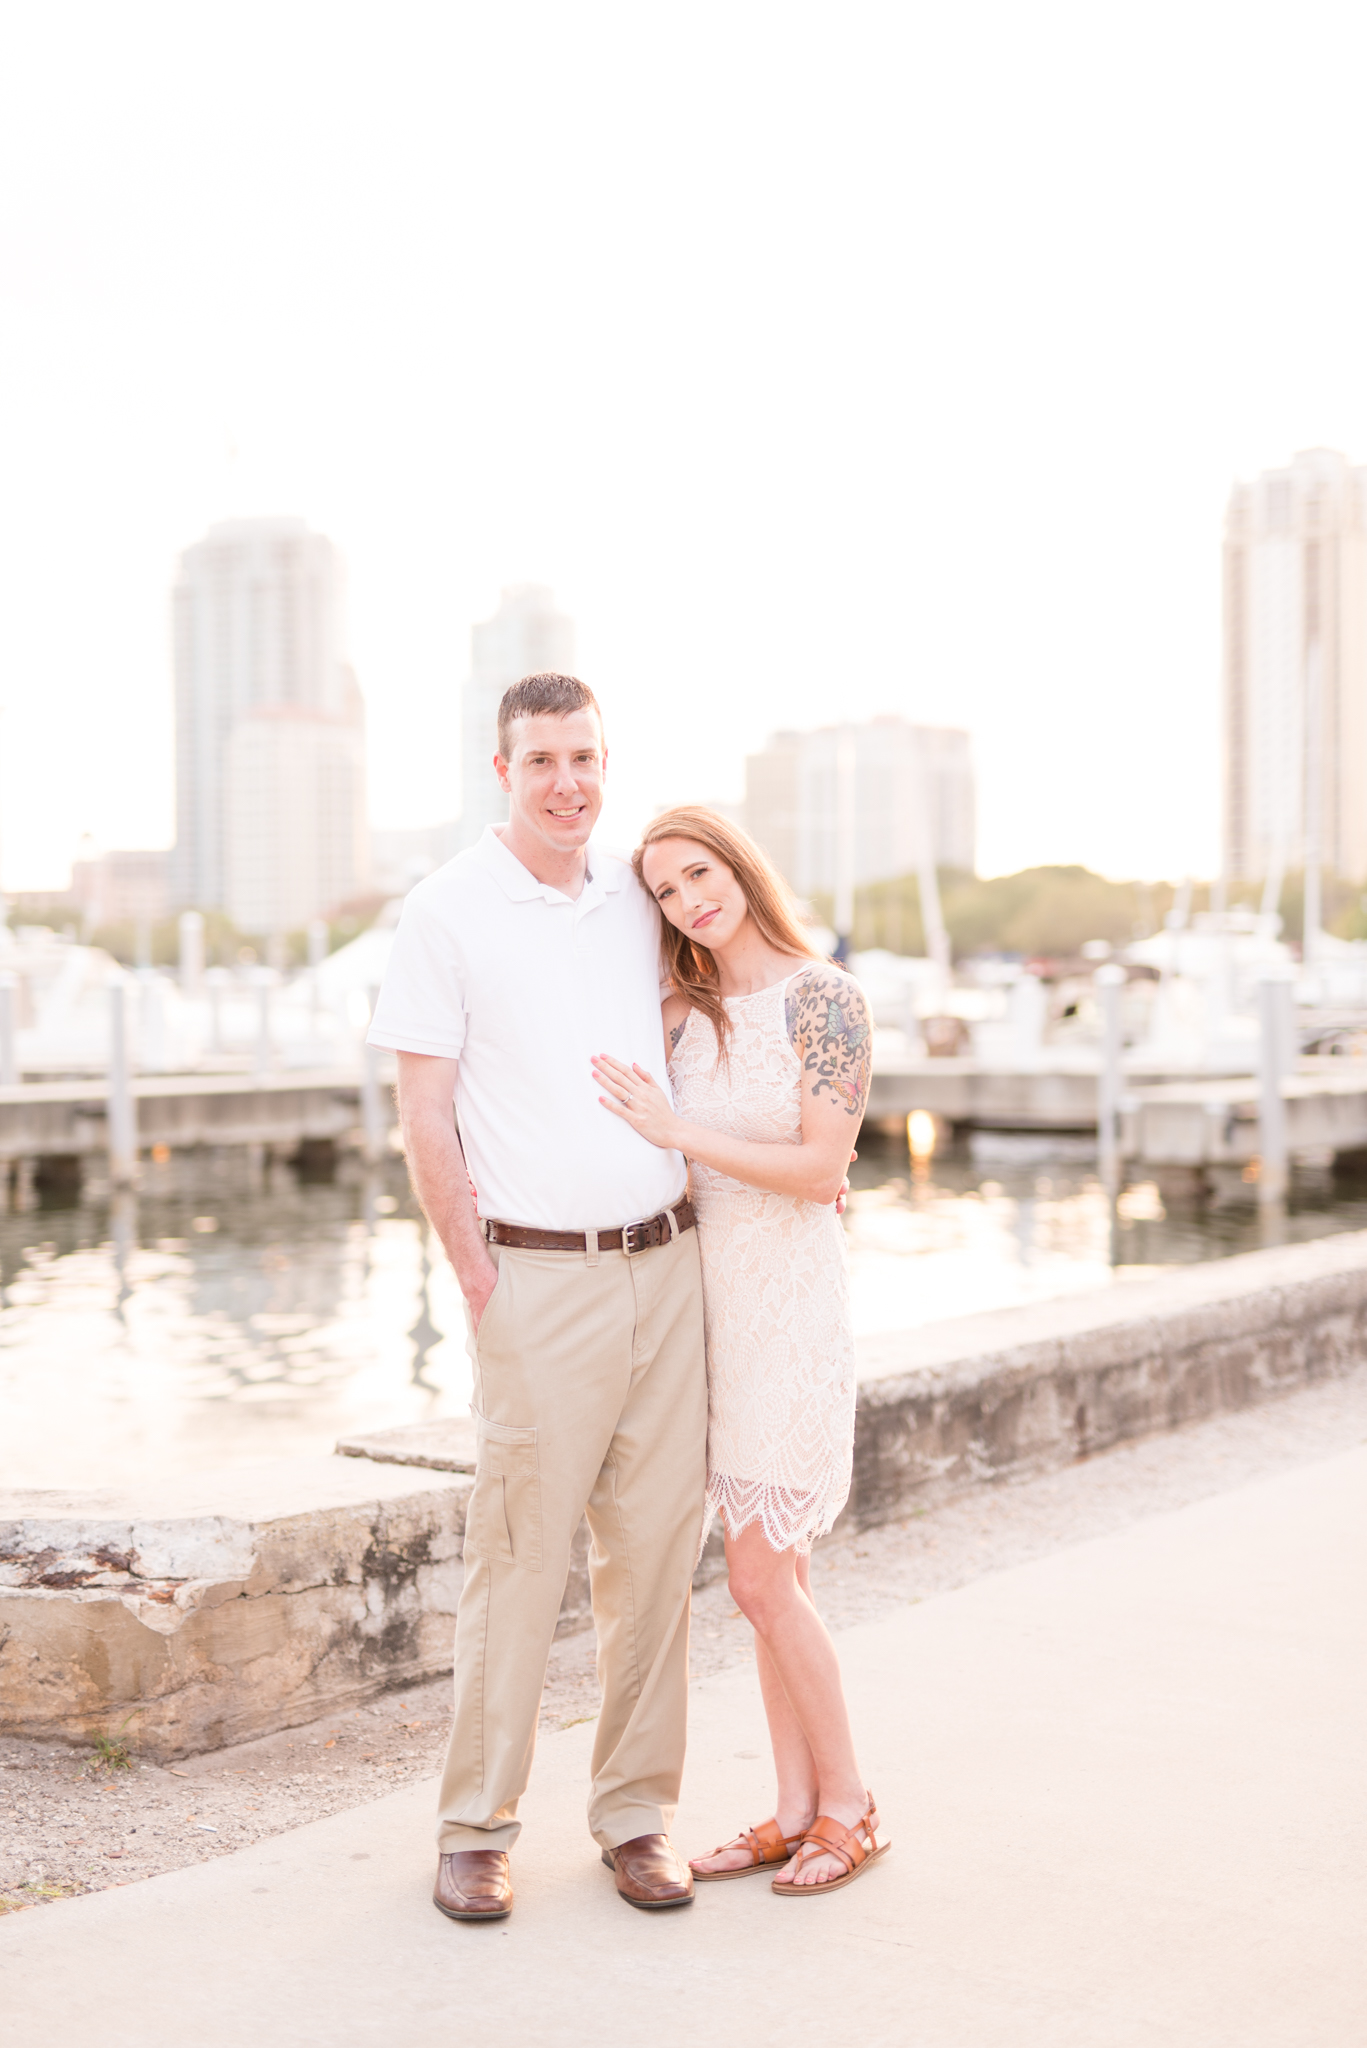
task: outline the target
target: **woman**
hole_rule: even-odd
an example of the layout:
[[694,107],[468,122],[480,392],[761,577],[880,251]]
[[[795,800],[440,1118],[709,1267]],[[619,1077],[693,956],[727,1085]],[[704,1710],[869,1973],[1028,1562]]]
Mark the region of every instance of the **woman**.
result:
[[834,1208],[869,1089],[870,1026],[865,1002],[856,982],[814,953],[789,907],[782,882],[747,835],[705,808],[679,807],[654,820],[634,858],[635,870],[660,907],[670,993],[663,1007],[675,1104],[647,1072],[604,1054],[594,1062],[603,1105],[655,1145],[681,1150],[689,1158],[703,1275],[709,1386],[708,1508],[722,1517],[731,1591],[755,1630],[757,1662],[779,1782],[775,1817],[691,1864],[699,1881],[718,1881],[781,1866],[772,1888],[784,1896],[811,1897],[849,1884],[879,1854],[878,1817],[857,1766],[834,1646],[811,1601],[811,1541],[830,1529],[849,1492],[856,1378],[843,1237]]

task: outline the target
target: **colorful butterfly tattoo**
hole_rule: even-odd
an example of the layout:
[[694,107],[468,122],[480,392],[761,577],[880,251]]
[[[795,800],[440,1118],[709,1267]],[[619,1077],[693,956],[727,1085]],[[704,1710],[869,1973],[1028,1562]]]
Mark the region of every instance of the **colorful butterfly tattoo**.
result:
[[862,1117],[871,1077],[871,1027],[866,1002],[856,982],[828,970],[814,969],[790,985],[785,1001],[788,1035],[803,1064],[804,1073],[813,1075],[812,1094],[817,1097],[826,1089],[852,1117]]

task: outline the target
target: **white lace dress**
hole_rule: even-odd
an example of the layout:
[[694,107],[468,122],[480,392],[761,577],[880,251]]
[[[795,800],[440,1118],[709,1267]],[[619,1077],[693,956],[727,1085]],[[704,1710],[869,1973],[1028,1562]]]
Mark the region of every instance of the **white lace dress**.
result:
[[[857,1385],[844,1234],[832,1204],[824,1206],[758,1190],[695,1162],[690,1177],[701,1257],[709,1392],[708,1509],[721,1514],[731,1535],[757,1520],[773,1548],[808,1551],[814,1538],[829,1530],[849,1494]],[[701,1011],[691,1010],[669,1062],[676,1107],[685,1119],[753,1142],[797,1144],[801,1137],[801,1067],[785,1027],[785,983],[726,1003],[733,1027],[728,1061],[718,1060],[714,1027]]]

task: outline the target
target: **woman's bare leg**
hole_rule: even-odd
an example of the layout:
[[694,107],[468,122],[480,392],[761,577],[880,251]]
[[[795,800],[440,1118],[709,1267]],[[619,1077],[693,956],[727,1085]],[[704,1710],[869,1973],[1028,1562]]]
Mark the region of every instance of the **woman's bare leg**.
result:
[[[835,1649],[811,1599],[809,1561],[792,1550],[774,1552],[759,1526],[753,1523],[726,1544],[732,1594],[755,1629],[757,1661],[778,1778],[777,1821],[789,1840],[821,1812],[851,1826],[863,1814],[866,1796],[855,1758]],[[694,1861],[699,1869],[736,1868],[751,1860],[743,1847]],[[800,1881],[815,1882],[843,1871],[830,1856],[807,1861]]]
[[[754,1633],[754,1644],[758,1674],[776,1768],[778,1787],[775,1817],[786,1840],[794,1840],[816,1817],[818,1810],[818,1782],[816,1766],[802,1726],[792,1708],[775,1665],[759,1632]],[[692,1858],[693,1867],[707,1872],[746,1867],[753,1861],[749,1850],[743,1843],[702,1858]],[[805,1555],[796,1559],[799,1582],[810,1598],[810,1560]]]
[[819,1788],[815,1761],[798,1717],[789,1702],[779,1674],[761,1636],[755,1635],[756,1661],[776,1769],[777,1793],[775,1816],[786,1840],[795,1839],[817,1817]]

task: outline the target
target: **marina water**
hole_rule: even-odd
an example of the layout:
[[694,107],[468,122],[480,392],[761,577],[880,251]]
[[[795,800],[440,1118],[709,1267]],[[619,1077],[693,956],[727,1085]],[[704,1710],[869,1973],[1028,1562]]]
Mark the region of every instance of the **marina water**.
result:
[[[0,1483],[30,1487],[120,1487],[146,1476],[329,1453],[340,1434],[467,1412],[470,1385],[462,1304],[451,1273],[416,1209],[400,1159],[372,1171],[344,1158],[333,1179],[311,1183],[283,1161],[264,1167],[243,1150],[176,1154],[145,1167],[138,1193],[112,1201],[94,1197],[0,1214]],[[1323,1174],[1299,1176],[1284,1216],[1260,1215],[1253,1196],[1202,1206],[1165,1202],[1156,1183],[1130,1185],[1112,1212],[1088,1140],[978,1133],[970,1143],[913,1161],[904,1143],[864,1133],[846,1223],[859,1332],[905,1328],[1110,1283],[1115,1278],[1367,1225],[1367,1184]]]

